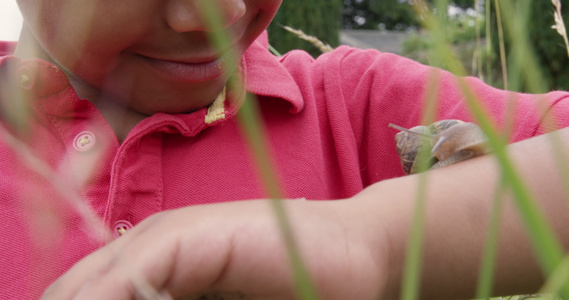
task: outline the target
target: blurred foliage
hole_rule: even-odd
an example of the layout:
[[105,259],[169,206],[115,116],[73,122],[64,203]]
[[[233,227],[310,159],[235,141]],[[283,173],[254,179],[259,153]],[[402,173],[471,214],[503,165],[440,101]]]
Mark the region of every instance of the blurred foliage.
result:
[[[344,8],[342,24],[343,28],[348,29],[378,29],[395,30],[403,30],[411,28],[415,28],[420,24],[417,20],[410,0],[344,0]],[[453,5],[460,8],[467,8],[473,6],[473,0],[452,0]]]
[[[307,34],[312,35],[335,48],[339,43],[339,29],[373,29],[402,30],[415,29],[420,32],[420,26],[410,0],[342,0],[310,0],[287,0],[282,3],[281,9],[268,29],[270,42],[277,50],[283,53],[293,49],[305,49],[315,57],[322,53],[311,44],[284,30],[280,25],[285,25],[302,30]],[[562,37],[550,27],[554,24],[552,1],[542,0],[524,0],[531,1],[531,23],[528,34],[537,54],[537,57],[549,89],[569,90],[569,60]],[[478,50],[484,61],[489,60],[492,68],[484,71],[486,82],[500,88],[504,86],[502,82],[497,29],[493,0],[486,0],[491,2],[491,51],[487,53],[485,45],[478,49],[476,43],[475,16],[464,15],[454,18],[449,18],[449,25],[446,29],[447,36],[461,55],[461,60],[467,68],[472,70],[473,55]],[[423,63],[445,67],[427,59],[431,43],[427,35],[415,34],[404,44],[403,54]],[[452,6],[463,9],[473,8],[474,0],[451,0]],[[569,3],[565,3],[562,13],[564,17],[569,15]],[[484,39],[485,23],[480,23],[480,33]],[[510,37],[505,35],[506,51],[508,53]],[[526,87],[522,86],[518,91],[527,91]],[[517,4],[524,1],[518,0]]]
[[[531,2],[530,6],[529,17],[523,19],[531,22],[527,33],[535,51],[542,73],[547,84],[546,90],[569,90],[569,60],[563,39],[552,27],[554,23],[552,1],[538,0],[525,0]],[[476,20],[473,16],[464,16],[457,18],[450,18],[446,33],[448,38],[452,42],[464,65],[474,74],[472,63],[473,56],[476,50],[476,31],[473,25]],[[501,77],[501,65],[499,51],[499,43],[496,16],[494,9],[494,1],[492,0],[490,25],[491,29],[491,52],[487,52],[484,43],[480,50],[483,61],[490,60],[491,70],[484,70],[486,82],[500,88],[504,87]],[[439,65],[429,60],[428,52],[431,48],[431,43],[427,34],[413,34],[403,45],[403,55],[427,64],[436,65],[445,69],[445,65]],[[361,2],[370,5],[375,1],[384,2],[394,1],[395,5],[412,7],[406,2],[401,3],[397,0],[369,0]],[[569,1],[561,9],[567,26],[569,18]],[[456,0],[455,5],[465,8],[472,6],[474,1],[463,1],[459,4]],[[505,38],[506,53],[510,52],[510,45],[511,37],[505,32]],[[415,20],[398,27],[408,28],[418,26]],[[480,34],[483,39],[486,25],[483,20],[480,26]],[[523,85],[517,91],[525,92],[529,89]],[[519,5],[523,1],[517,1]]]
[[[483,20],[477,20],[476,16],[460,15],[447,20],[449,25],[444,28],[447,40],[452,44],[453,49],[457,52],[462,63],[472,75],[476,72],[473,69],[472,62],[473,56],[476,49],[476,22],[478,22],[481,29],[480,34],[481,39],[485,37],[484,24]],[[434,56],[429,54],[433,47],[433,43],[428,34],[419,32],[412,32],[407,40],[404,41],[402,47],[402,55],[410,58],[425,64],[432,65],[446,69],[448,67],[442,62],[436,62],[432,60]],[[487,53],[484,54],[486,58]]]
[[[565,90],[569,90],[569,60],[563,39],[555,30],[551,28],[554,23],[553,11],[554,9],[551,1],[539,0],[532,0],[530,8],[530,16],[526,19],[530,24],[528,33],[532,44],[535,48],[536,57],[542,69],[541,71],[547,84],[547,90],[554,90],[558,89]],[[494,18],[491,23],[492,27],[492,37],[493,49],[497,54],[498,48],[498,39],[496,31],[496,22]],[[562,13],[567,27],[569,18],[569,2],[563,0]],[[505,33],[506,52],[508,52],[511,38]],[[494,60],[494,65],[498,66],[500,61]],[[521,91],[527,91],[526,87],[522,86]]]
[[322,54],[316,47],[309,42],[300,39],[295,35],[282,28],[282,26],[289,26],[295,29],[301,30],[305,33],[316,37],[325,43],[335,47],[339,44],[339,32],[341,28],[342,10],[342,0],[287,0],[282,2],[281,8],[268,28],[270,44],[281,53],[287,52],[293,49],[304,49],[314,56]]

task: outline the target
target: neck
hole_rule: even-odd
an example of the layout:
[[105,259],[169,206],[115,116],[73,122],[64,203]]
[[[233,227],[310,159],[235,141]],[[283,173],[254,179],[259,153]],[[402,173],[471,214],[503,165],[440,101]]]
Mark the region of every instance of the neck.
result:
[[[67,70],[63,69],[66,73],[71,85],[73,86],[79,98],[86,99],[95,105],[108,122],[115,133],[119,142],[124,141],[130,131],[141,121],[148,116],[136,112],[118,103],[100,91],[76,77]],[[40,58],[55,64],[60,65],[53,60],[39,44],[25,24],[22,29],[16,50],[14,54],[21,59],[34,58]]]
[[14,54],[17,57],[21,59],[38,58],[54,63],[51,58],[37,41],[26,25],[24,24],[21,30],[17,45]]
[[73,86],[79,98],[86,99],[90,101],[103,115],[115,133],[119,142],[123,142],[131,130],[140,122],[148,116],[134,111],[118,103],[106,95],[79,79],[71,75],[69,77],[71,85]]

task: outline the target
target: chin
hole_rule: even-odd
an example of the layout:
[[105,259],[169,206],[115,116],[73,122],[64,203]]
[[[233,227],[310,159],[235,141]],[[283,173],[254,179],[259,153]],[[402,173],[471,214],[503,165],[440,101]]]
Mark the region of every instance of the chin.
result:
[[202,101],[202,103],[195,101],[190,100],[180,101],[172,101],[172,99],[160,101],[156,101],[154,98],[153,101],[147,101],[148,104],[154,102],[153,105],[142,104],[138,105],[131,103],[128,106],[129,109],[138,113],[149,116],[158,113],[176,114],[185,113],[190,113],[209,106],[212,101]]
[[207,86],[199,85],[185,84],[181,86],[169,86],[166,88],[153,89],[145,88],[139,85],[130,89],[130,93],[123,90],[118,93],[114,93],[117,102],[122,102],[124,106],[133,111],[146,115],[152,115],[156,113],[167,113],[171,114],[186,113],[190,113],[209,106],[217,97],[225,85],[225,82],[216,82]]

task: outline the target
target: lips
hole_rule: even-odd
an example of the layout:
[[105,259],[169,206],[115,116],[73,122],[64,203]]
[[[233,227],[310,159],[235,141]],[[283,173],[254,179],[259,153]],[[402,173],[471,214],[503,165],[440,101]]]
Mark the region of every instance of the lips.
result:
[[180,82],[201,82],[215,79],[223,75],[225,69],[223,57],[185,60],[173,60],[157,58],[141,55],[137,55],[157,76],[165,78],[165,79]]

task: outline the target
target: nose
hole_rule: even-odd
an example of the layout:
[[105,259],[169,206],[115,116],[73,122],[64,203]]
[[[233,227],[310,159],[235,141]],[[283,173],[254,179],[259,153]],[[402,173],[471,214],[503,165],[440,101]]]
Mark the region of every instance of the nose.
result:
[[204,10],[204,5],[214,5],[223,20],[223,28],[227,28],[246,14],[246,6],[243,0],[170,0],[166,8],[166,20],[169,26],[174,30],[178,32],[201,31],[209,31]]

